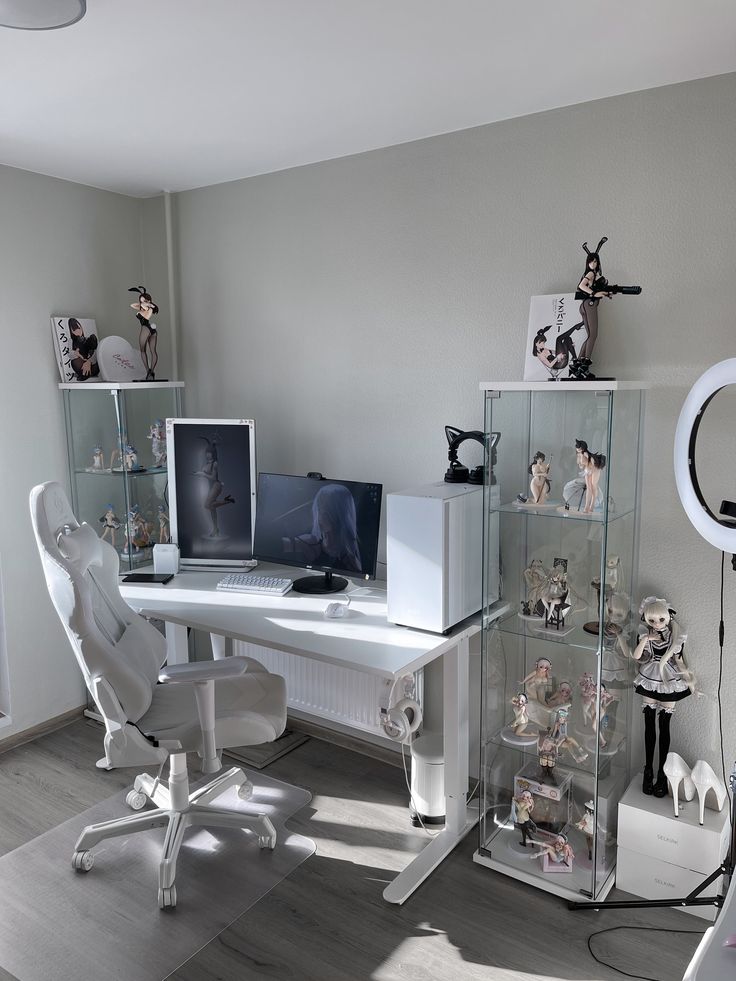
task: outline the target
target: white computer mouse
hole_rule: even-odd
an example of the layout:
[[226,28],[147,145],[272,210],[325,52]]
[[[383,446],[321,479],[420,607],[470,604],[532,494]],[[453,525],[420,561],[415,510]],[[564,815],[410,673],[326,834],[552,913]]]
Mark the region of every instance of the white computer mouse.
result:
[[336,602],[331,602],[326,608],[323,615],[327,618],[342,618],[348,613],[348,604]]

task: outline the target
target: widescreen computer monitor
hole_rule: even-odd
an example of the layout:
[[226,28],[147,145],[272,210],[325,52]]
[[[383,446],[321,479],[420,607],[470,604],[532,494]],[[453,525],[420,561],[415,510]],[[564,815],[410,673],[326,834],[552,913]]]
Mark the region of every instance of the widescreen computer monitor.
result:
[[258,486],[254,557],[262,561],[323,571],[325,575],[301,577],[293,582],[293,590],[308,593],[328,593],[341,591],[347,587],[347,580],[332,573],[342,573],[352,578],[375,579],[382,492],[382,484],[265,473],[258,475]]
[[255,422],[248,419],[198,419],[177,418],[166,420],[171,539],[179,548],[182,565],[242,567],[252,556],[256,482]]

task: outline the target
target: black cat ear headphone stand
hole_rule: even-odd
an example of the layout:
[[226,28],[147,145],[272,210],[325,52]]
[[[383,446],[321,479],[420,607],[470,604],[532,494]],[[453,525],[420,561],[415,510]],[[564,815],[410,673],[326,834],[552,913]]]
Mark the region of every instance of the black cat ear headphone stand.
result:
[[[484,479],[484,466],[480,464],[471,470],[458,461],[458,449],[462,443],[468,440],[476,441],[485,448],[485,440],[484,433],[478,430],[470,431],[463,431],[451,426],[445,426],[445,434],[449,444],[448,458],[450,465],[445,474],[444,481],[450,483],[457,483],[482,484]],[[495,451],[500,437],[500,433],[491,433],[489,451],[491,455],[491,464],[495,463]]]

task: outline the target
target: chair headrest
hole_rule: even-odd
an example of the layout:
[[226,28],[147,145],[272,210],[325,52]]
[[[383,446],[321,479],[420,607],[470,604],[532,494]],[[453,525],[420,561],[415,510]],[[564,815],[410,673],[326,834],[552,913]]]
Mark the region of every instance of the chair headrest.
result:
[[31,493],[31,506],[33,525],[40,545],[47,554],[63,560],[83,572],[91,565],[98,566],[102,564],[102,549],[100,540],[94,530],[87,524],[79,525],[63,488],[55,481],[36,486]]

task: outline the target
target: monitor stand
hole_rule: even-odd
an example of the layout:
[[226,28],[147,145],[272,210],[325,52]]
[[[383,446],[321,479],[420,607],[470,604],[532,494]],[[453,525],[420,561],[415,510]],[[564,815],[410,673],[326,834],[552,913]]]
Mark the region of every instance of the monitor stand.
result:
[[323,577],[316,575],[305,576],[295,580],[292,584],[292,589],[297,592],[308,594],[326,594],[340,592],[346,589],[348,585],[348,580],[339,576],[333,576],[332,571],[326,571]]

